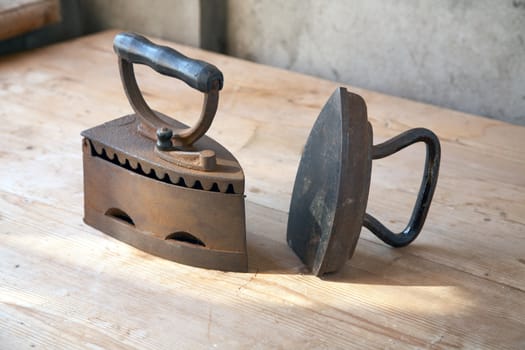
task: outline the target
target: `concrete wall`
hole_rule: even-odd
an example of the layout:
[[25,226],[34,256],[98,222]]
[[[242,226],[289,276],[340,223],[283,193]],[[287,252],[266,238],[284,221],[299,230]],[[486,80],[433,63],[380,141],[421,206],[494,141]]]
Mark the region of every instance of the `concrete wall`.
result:
[[200,0],[194,0],[95,0],[80,0],[81,12],[86,31],[91,32],[111,28],[116,28],[143,33],[150,36],[158,37],[197,47],[200,45]]
[[228,0],[227,52],[234,56],[281,67],[395,95],[525,125],[525,0],[405,0],[393,1],[371,0],[328,1],[318,0]]
[[[225,22],[226,0],[93,0],[77,0],[80,6],[80,20],[83,25],[85,32],[89,33],[111,28],[119,28],[124,30],[137,32],[145,35],[169,40],[188,45],[221,52],[225,51]],[[72,0],[61,0],[67,2]]]
[[211,50],[219,51],[250,60],[281,67],[373,90],[525,125],[525,0],[345,0],[111,0],[62,0],[63,23],[1,44],[0,54],[40,46],[54,41],[109,28],[120,28]]

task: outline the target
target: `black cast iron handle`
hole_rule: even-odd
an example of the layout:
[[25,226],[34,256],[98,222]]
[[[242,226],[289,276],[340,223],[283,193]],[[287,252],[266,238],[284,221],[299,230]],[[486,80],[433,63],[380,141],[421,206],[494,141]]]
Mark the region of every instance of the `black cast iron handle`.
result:
[[[219,69],[210,63],[189,58],[169,47],[157,45],[140,35],[132,33],[118,33],[114,39],[114,49],[119,57],[119,64],[121,79],[129,102],[139,119],[138,130],[141,134],[153,140],[157,140],[157,130],[172,131],[172,143],[174,147],[189,147],[206,133],[213,120],[218,106],[219,92],[223,86],[223,76]],[[133,67],[134,63],[147,65],[159,73],[182,80],[190,86],[204,93],[204,99],[200,118],[194,126],[186,129],[178,129],[177,125],[167,118],[160,118],[158,114],[152,110],[146,102],[138,86],[135,76]]]
[[384,242],[394,247],[402,247],[407,245],[417,238],[424,224],[437,183],[440,163],[440,145],[439,140],[433,132],[424,128],[416,128],[407,131],[383,143],[373,146],[372,153],[372,159],[380,159],[397,152],[412,144],[423,141],[426,145],[426,155],[425,166],[422,181],[417,199],[412,212],[410,220],[404,230],[399,233],[394,233],[371,215],[365,214],[363,225]]
[[131,63],[144,64],[150,67],[159,73],[182,80],[190,86],[202,92],[206,93],[214,89],[221,90],[223,86],[223,76],[220,70],[212,64],[203,61],[190,58],[169,47],[159,45],[155,44],[146,38],[140,35],[132,33],[118,33],[114,39],[114,50],[119,57]]

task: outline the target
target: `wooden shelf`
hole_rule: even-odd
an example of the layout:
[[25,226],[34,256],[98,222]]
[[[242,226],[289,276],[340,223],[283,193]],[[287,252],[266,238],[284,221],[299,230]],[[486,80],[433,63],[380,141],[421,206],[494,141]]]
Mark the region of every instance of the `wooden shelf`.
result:
[[0,40],[8,39],[40,28],[60,21],[61,16],[60,11],[60,4],[58,0],[9,0],[0,2]]

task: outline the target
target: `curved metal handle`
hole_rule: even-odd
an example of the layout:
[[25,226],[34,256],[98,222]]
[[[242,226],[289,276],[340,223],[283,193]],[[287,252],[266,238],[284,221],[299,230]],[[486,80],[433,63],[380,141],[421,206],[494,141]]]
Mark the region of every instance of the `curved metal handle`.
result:
[[146,38],[140,35],[132,33],[118,33],[114,40],[114,49],[118,56],[128,62],[147,65],[156,71],[162,74],[180,79],[185,82],[190,86],[204,93],[218,88],[218,90],[222,89],[223,83],[223,76],[219,69],[213,65],[203,61],[189,58],[175,50],[169,47],[157,45]]
[[[223,75],[217,67],[205,62],[189,58],[169,47],[157,45],[140,35],[131,33],[118,33],[114,40],[114,50],[119,57],[119,64],[121,79],[130,104],[141,120],[139,131],[148,138],[156,140],[156,130],[162,128],[173,129],[173,140],[175,145],[189,146],[203,136],[211,125],[218,105],[219,91],[223,86]],[[189,85],[205,94],[201,115],[196,125],[191,128],[179,130],[168,121],[160,119],[151,109],[144,99],[137,84],[133,68],[133,63],[147,65],[159,73],[180,79]]]
[[440,161],[440,145],[439,140],[433,132],[424,128],[416,128],[407,131],[383,143],[373,146],[372,153],[372,159],[380,159],[397,152],[417,142],[424,142],[426,145],[426,156],[424,172],[418,196],[411,215],[410,221],[402,232],[396,234],[387,228],[370,214],[365,214],[363,225],[384,242],[394,247],[402,247],[407,245],[417,238],[424,224],[432,199],[437,183]]

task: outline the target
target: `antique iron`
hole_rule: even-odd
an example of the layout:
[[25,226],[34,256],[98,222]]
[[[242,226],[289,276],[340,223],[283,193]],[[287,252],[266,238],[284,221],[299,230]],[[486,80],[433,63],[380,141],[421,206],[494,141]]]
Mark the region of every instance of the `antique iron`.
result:
[[[349,92],[344,88],[338,88],[329,99],[320,113],[312,129],[303,152],[295,181],[289,213],[287,233],[287,243],[316,276],[338,271],[353,254],[363,225],[386,243],[395,247],[401,247],[410,244],[420,233],[426,218],[437,182],[440,160],[440,144],[438,138],[432,131],[422,128],[411,129],[381,144],[372,145],[372,127],[368,121],[365,101],[358,95]],[[371,174],[372,160],[388,156],[416,142],[425,142],[427,151],[423,177],[420,190],[409,223],[402,232],[395,234],[372,216],[366,213]]]
[[[245,226],[244,175],[241,167],[233,155],[218,143],[205,135],[213,120],[218,105],[219,93],[223,86],[223,77],[219,69],[209,63],[189,58],[170,48],[156,45],[140,35],[120,32],[114,39],[114,49],[118,56],[121,77],[127,97],[135,113],[111,121],[82,132],[83,148],[85,222],[107,234],[149,253],[188,265],[228,271],[247,271]],[[144,99],[136,82],[133,63],[147,65],[159,73],[182,80],[190,86],[204,93],[204,101],[201,115],[196,125],[191,128],[161,113],[152,111]]]

